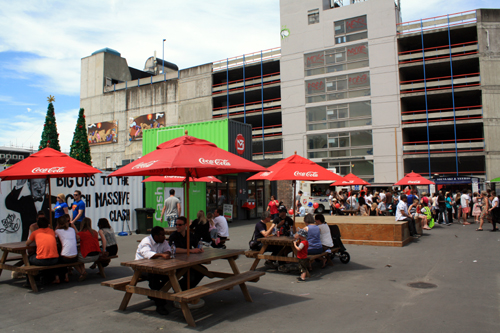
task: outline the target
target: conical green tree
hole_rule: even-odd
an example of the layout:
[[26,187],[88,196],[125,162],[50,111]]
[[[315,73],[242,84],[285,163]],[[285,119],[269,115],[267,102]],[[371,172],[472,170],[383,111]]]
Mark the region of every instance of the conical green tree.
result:
[[74,158],[86,164],[91,165],[91,158],[90,149],[88,141],[87,130],[85,119],[84,110],[85,109],[81,108],[79,114],[71,146],[70,153],[70,157]]
[[54,96],[49,96],[48,101],[49,103],[46,116],[43,130],[39,146],[39,150],[49,147],[59,151],[61,150],[58,137],[56,122],[53,104],[55,100]]

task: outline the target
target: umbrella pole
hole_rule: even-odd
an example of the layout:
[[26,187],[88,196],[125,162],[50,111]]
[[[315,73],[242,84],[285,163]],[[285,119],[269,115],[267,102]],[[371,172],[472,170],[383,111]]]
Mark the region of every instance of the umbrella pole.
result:
[[49,187],[49,215],[50,225],[52,229],[54,229],[53,226],[52,215],[52,211],[51,194],[51,184],[49,176],[47,176],[47,179]]
[[296,180],[294,180],[292,181],[293,185],[293,231],[295,234],[296,230],[295,226],[296,208],[295,206],[296,202]]
[[[190,249],[190,224],[189,203],[189,179],[190,175],[189,170],[186,174],[185,193],[184,192],[185,197],[185,201],[186,205],[185,206],[186,211],[185,213],[187,221],[187,226],[186,230],[187,234],[187,256],[189,259]],[[190,269],[188,269],[187,276],[187,288],[189,291],[190,287]]]

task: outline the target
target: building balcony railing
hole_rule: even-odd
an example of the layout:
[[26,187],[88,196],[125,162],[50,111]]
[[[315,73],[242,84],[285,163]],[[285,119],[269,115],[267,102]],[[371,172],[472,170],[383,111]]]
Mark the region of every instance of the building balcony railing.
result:
[[213,118],[223,117],[228,115],[242,115],[246,112],[247,114],[251,113],[255,113],[264,111],[277,110],[281,109],[281,98],[276,98],[262,101],[258,101],[244,104],[242,103],[240,104],[230,105],[228,109],[227,106],[213,108]]
[[429,91],[435,90],[450,89],[453,81],[454,88],[468,87],[480,85],[480,73],[471,73],[467,74],[463,74],[451,76],[436,77],[430,78],[405,81],[400,81],[400,90],[402,94],[407,93],[422,92],[426,90]]
[[281,56],[281,50],[279,47],[275,48],[259,51],[243,55],[233,57],[213,62],[212,68],[214,73],[222,70],[226,70],[230,68],[236,67],[240,67],[246,65],[252,64],[267,60],[275,59],[279,59]]
[[256,76],[248,78],[231,81],[229,83],[229,87],[227,83],[221,83],[213,85],[212,92],[213,95],[226,94],[228,93],[228,87],[230,92],[241,91],[244,89],[251,89],[257,87],[265,86],[273,84],[280,83],[280,72],[275,72],[277,73],[272,73],[261,76]]
[[272,137],[281,136],[282,134],[282,124],[278,124],[276,125],[272,125],[261,127],[253,127],[252,130],[252,137],[255,138],[263,138],[261,137],[268,138]]
[[397,25],[397,34],[399,35],[413,33],[418,33],[422,31],[426,31],[443,28],[447,28],[453,26],[462,25],[477,22],[477,16],[475,10],[470,10],[472,11],[467,11],[451,14],[428,18],[424,19],[405,22],[399,23]]
[[157,75],[149,77],[128,81],[118,83],[110,85],[104,86],[103,92],[112,92],[120,90],[124,90],[136,87],[139,87],[147,85],[151,85],[156,83],[163,82],[169,80],[178,78],[178,73],[176,70],[175,72],[171,72]]
[[[441,140],[425,141],[403,142],[403,155],[425,154],[450,153],[455,153],[455,139],[449,140]],[[456,146],[457,152],[480,152],[484,151],[484,138],[473,138],[469,139],[456,139]]]
[[457,120],[476,119],[482,118],[483,111],[482,109],[482,105],[477,105],[473,106],[455,107],[455,113],[453,112],[453,108],[443,108],[424,110],[406,111],[402,112],[402,123],[405,124],[422,123],[426,123],[428,117],[429,122],[452,121],[453,119]]
[[472,41],[468,42],[426,48],[422,50],[421,48],[413,50],[400,52],[398,56],[399,64],[404,64],[423,61],[424,53],[425,52],[425,61],[434,60],[445,58],[449,58],[451,52],[451,57],[456,57],[474,54],[478,53],[478,41]]
[[254,161],[259,160],[278,159],[282,159],[283,157],[283,152],[281,151],[271,151],[267,152],[267,150],[265,153],[261,152],[254,152],[253,155],[252,160]]

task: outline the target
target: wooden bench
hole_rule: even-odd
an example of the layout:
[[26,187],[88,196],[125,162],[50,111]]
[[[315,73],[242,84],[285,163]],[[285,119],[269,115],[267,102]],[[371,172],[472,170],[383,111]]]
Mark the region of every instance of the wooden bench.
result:
[[235,286],[240,285],[246,282],[257,282],[261,276],[265,275],[265,272],[255,271],[250,271],[242,273],[230,277],[191,289],[180,292],[173,295],[174,299],[179,302],[192,302],[197,300],[203,297],[210,295],[223,290],[230,289]]
[[[38,290],[36,283],[33,277],[38,274],[42,271],[60,268],[68,268],[78,266],[83,263],[77,262],[70,263],[60,264],[49,266],[38,266],[34,265],[18,267],[12,269],[12,270],[26,274],[29,278],[32,289],[36,293]],[[116,254],[115,256],[101,257],[96,261],[94,262],[97,266],[99,270],[99,274],[104,278],[106,277],[102,263],[110,259],[114,259],[119,257]]]
[[257,258],[257,254],[258,255],[260,251],[248,250],[246,251],[245,252],[245,256],[248,258],[253,258],[253,259]]
[[[125,291],[127,285],[129,285],[132,279],[132,276],[128,276],[130,277],[125,277],[113,280],[109,280],[107,281],[101,282],[101,286],[105,286],[110,287],[116,290]],[[142,281],[141,277],[138,282]]]

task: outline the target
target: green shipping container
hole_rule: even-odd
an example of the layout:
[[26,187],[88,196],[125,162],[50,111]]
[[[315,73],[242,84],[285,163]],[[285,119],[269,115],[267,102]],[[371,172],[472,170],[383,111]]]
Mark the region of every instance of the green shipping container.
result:
[[[143,136],[143,155],[155,150],[159,144],[184,135],[187,129],[189,135],[215,143],[218,147],[227,151],[229,143],[228,137],[229,135],[229,120],[226,119],[222,120],[216,120],[198,123],[179,125],[156,129],[145,130]],[[145,191],[146,207],[150,207],[156,209],[153,219],[154,226],[160,225],[161,213],[164,204],[164,200],[169,197],[169,190],[172,188],[176,189],[176,195],[177,197],[183,185],[182,183],[162,183],[153,182],[149,183],[145,183]],[[190,212],[189,212],[191,220],[195,219],[198,211],[206,209],[206,183],[190,183]],[[184,198],[181,198],[182,207],[184,207]],[[185,215],[184,208],[181,215]],[[251,157],[251,148],[249,151]]]

